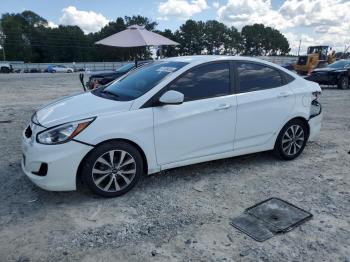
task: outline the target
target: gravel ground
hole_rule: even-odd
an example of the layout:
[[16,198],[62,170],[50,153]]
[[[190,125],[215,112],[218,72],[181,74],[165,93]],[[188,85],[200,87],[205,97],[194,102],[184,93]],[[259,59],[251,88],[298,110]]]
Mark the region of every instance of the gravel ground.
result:
[[[124,196],[113,199],[104,199],[91,194],[87,189],[81,189],[76,192],[47,192],[36,187],[23,174],[20,167],[21,153],[20,149],[21,133],[28,122],[34,109],[50,100],[82,90],[76,74],[12,74],[0,76],[0,237],[0,261],[7,261],[170,261],[350,261],[350,151],[350,90],[325,89],[321,100],[324,110],[324,123],[322,131],[316,142],[310,142],[301,156],[293,161],[285,162],[277,160],[268,152],[216,161],[175,169],[143,178],[133,190]],[[246,208],[269,197],[280,197],[311,212],[315,218],[288,233],[276,236],[262,243],[256,242],[229,225],[230,218],[237,216]]]

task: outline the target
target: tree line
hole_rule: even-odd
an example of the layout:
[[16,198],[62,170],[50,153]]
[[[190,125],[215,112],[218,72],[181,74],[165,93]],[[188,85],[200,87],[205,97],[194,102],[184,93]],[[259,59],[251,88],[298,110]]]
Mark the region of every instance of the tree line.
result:
[[61,25],[56,28],[50,28],[46,19],[31,11],[25,11],[15,14],[6,13],[1,16],[0,23],[0,45],[4,47],[7,60],[16,60],[28,62],[54,62],[113,61],[119,61],[132,60],[137,53],[143,59],[148,59],[151,54],[148,47],[132,48],[120,48],[96,45],[95,42],[120,31],[124,30],[130,25],[134,24],[143,25],[146,29],[160,34],[179,43],[179,46],[164,46],[161,53],[167,57],[180,55],[213,54],[246,55],[250,56],[269,55],[284,55],[290,52],[289,42],[278,30],[258,24],[244,26],[240,32],[234,27],[229,27],[215,20],[203,21],[188,20],[173,32],[168,29],[161,31],[156,29],[158,23],[140,15],[120,17],[103,27],[99,32],[84,34],[83,30],[77,26],[67,26]]

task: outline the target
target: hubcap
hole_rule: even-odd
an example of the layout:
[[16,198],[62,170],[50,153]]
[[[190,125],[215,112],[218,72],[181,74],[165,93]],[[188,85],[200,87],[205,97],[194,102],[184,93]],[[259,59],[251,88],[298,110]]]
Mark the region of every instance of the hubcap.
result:
[[293,125],[287,129],[282,138],[282,149],[285,154],[289,156],[292,156],[298,153],[301,149],[303,145],[305,138],[304,131],[302,127],[298,125]]
[[105,153],[98,158],[95,162],[92,171],[92,177],[95,184],[98,188],[106,192],[117,192],[125,188],[132,182],[135,177],[136,173],[136,163],[134,159],[128,152],[121,150],[113,150]]

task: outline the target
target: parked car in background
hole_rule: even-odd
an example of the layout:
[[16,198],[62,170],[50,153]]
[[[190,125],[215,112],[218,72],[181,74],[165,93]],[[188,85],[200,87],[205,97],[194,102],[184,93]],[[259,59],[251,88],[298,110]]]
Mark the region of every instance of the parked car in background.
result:
[[[87,80],[86,87],[89,89],[93,89],[101,85],[105,85],[125,74],[132,70],[136,68],[134,62],[130,63],[128,63],[124,65],[113,71],[107,71],[95,72],[90,76],[88,82]],[[138,61],[137,66],[139,67],[144,65],[150,61]]]
[[0,73],[9,73],[13,72],[13,68],[11,64],[7,63],[1,63],[0,61]]
[[118,196],[130,190],[143,174],[151,174],[159,171],[206,161],[271,150],[281,159],[292,160],[301,154],[308,140],[312,140],[320,132],[322,115],[321,106],[317,99],[321,89],[317,83],[307,81],[286,69],[265,61],[251,58],[224,56],[191,56],[187,57],[176,57],[152,62],[107,85],[88,92],[64,98],[38,110],[23,133],[22,148],[23,155],[22,168],[25,174],[36,184],[44,189],[57,191],[75,190],[77,181],[82,179],[91,190],[100,195],[110,197]]
[[47,71],[51,73],[73,73],[74,71],[74,69],[69,67],[67,67],[63,65],[49,65]]
[[318,68],[312,71],[310,75],[305,78],[308,80],[313,81],[319,83],[317,84],[326,85],[337,85],[339,89],[345,89],[349,88],[350,72],[350,60],[338,60],[338,61],[323,68]]

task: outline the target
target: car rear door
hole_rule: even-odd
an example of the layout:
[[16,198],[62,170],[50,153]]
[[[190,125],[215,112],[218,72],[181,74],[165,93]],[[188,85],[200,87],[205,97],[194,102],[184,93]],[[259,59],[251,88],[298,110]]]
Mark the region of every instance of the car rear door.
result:
[[176,105],[164,105],[153,108],[154,116],[154,130],[156,153],[158,164],[163,165],[210,155],[231,151],[233,150],[233,143],[236,120],[236,98],[232,91],[232,86],[229,62],[219,62],[206,64],[189,70],[167,86],[166,90],[175,90],[184,94],[185,98],[184,104]]
[[237,125],[234,145],[234,149],[238,150],[246,148],[262,146],[267,143],[272,136],[276,134],[285,122],[289,120],[290,115],[295,103],[295,97],[287,81],[279,70],[264,64],[241,61],[235,63],[236,67],[238,92],[237,97]]

